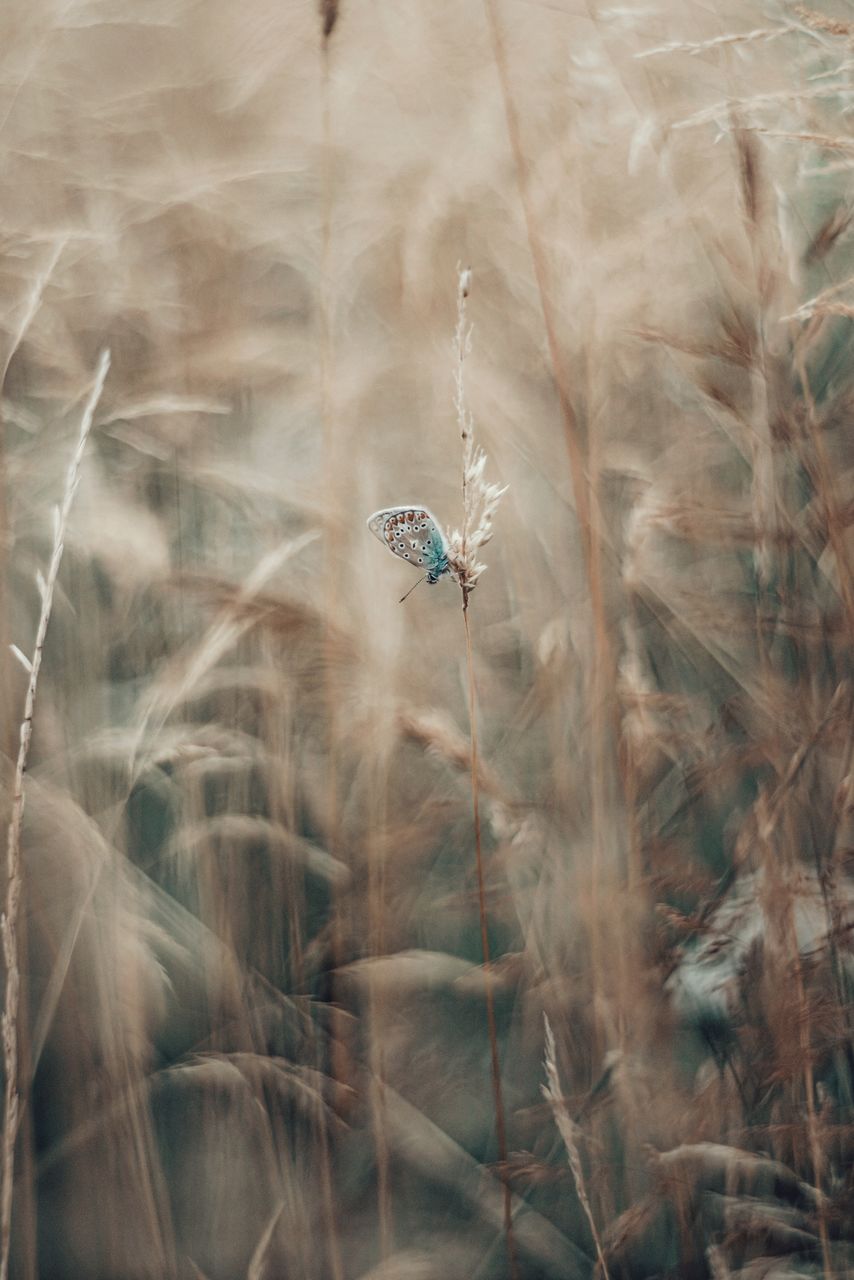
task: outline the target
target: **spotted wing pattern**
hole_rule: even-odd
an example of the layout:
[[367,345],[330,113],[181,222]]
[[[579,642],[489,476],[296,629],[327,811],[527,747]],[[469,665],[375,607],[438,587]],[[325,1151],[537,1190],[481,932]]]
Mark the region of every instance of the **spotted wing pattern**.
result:
[[447,541],[437,521],[426,509],[415,506],[402,506],[375,512],[367,521],[369,529],[395,555],[409,562],[416,568],[423,569],[429,583],[435,583],[442,574],[448,572]]

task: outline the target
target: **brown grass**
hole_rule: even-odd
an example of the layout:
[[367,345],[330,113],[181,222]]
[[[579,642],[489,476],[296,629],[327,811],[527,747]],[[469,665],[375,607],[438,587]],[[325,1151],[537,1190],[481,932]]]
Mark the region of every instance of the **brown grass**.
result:
[[[0,512],[0,695],[15,858],[2,895],[19,898],[18,936],[6,957],[6,1094],[5,1243],[14,1280],[268,1279],[629,1278],[852,1272],[854,831],[851,638],[854,621],[850,12],[842,4],[578,5],[500,0],[384,6],[105,0],[54,6],[13,1],[0,15],[0,145],[3,149]],[[428,505],[449,533],[453,574],[397,603],[416,579],[364,530],[369,511],[409,500]],[[13,783],[54,538],[51,524],[102,347],[112,352],[53,585],[24,790]],[[544,1013],[553,1032],[549,1099],[543,1099]]]

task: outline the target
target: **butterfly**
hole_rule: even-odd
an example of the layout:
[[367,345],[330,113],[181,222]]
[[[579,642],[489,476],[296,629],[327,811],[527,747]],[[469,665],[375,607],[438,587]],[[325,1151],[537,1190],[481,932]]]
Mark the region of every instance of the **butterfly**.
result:
[[450,573],[447,539],[434,516],[424,508],[413,506],[398,506],[376,512],[367,519],[368,528],[395,555],[407,561],[417,568],[424,568],[427,584],[435,584],[443,574]]

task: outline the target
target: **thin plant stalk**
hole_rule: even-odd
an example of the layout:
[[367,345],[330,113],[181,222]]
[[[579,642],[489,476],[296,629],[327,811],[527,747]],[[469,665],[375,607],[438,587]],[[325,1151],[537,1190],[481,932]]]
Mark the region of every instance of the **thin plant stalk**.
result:
[[[491,958],[488,929],[479,798],[478,763],[478,740],[472,647],[468,611],[468,602],[464,594],[462,610],[465,634],[471,750],[471,784],[480,930],[483,961],[486,969],[485,998],[490,1051],[492,1084],[498,1153],[502,1169],[506,1168],[508,1155],[504,1103],[493,994],[489,972]],[[512,1225],[512,1198],[510,1186],[504,1177],[503,1182],[504,1223],[511,1276],[517,1275],[515,1248]]]
[[555,1039],[548,1016],[544,1014],[545,1040],[545,1053],[544,1062],[546,1083],[540,1087],[549,1105],[565,1147],[577,1194],[591,1231],[603,1280],[610,1280],[608,1269],[586,1188],[580,1156],[575,1137],[576,1126],[571,1117],[561,1090],[557,1064]]
[[[385,1076],[386,1072],[385,1049],[382,1033],[386,1015],[384,993],[370,984],[368,998],[370,1082],[371,1113],[376,1164],[379,1261],[383,1266],[392,1254],[393,1226]],[[371,954],[379,958],[385,954],[385,848],[384,835],[388,824],[387,801],[389,781],[389,764],[388,751],[378,753],[374,783],[371,788],[370,821],[374,836],[369,854],[368,881]]]
[[[3,709],[0,750],[9,761],[16,756],[18,731],[10,711],[12,704],[12,652],[10,647],[8,598],[10,594],[9,573],[11,538],[7,484],[8,468],[4,414],[4,397],[0,394],[0,705]],[[18,1153],[20,1186],[17,1213],[19,1240],[18,1262],[22,1280],[35,1280],[37,1270],[36,1209],[33,1172],[34,1165],[32,1123],[26,1123],[19,1131]],[[45,293],[53,277],[68,239],[61,235],[54,244],[43,269],[33,282],[17,324],[4,351],[0,371],[0,390],[5,390],[10,365],[41,307]],[[26,1028],[18,1027],[18,1052],[19,1072],[31,1076],[33,1055]],[[26,920],[19,923],[18,949],[26,950]],[[25,974],[20,976],[19,1002],[25,1003],[27,998]]]
[[815,1107],[815,1084],[811,1030],[811,1016],[796,925],[791,857],[785,859],[781,866],[773,842],[776,816],[768,804],[764,793],[760,793],[757,803],[757,830],[762,857],[768,875],[777,879],[782,873],[783,905],[781,936],[790,955],[790,970],[794,987],[794,1007],[796,1011],[800,1062],[802,1066],[807,1138],[812,1166],[813,1183],[818,1194],[817,1222],[825,1280],[831,1280],[834,1274],[827,1229],[826,1210],[822,1185],[823,1156],[819,1120]]
[[[331,37],[338,15],[338,0],[323,0],[319,7],[321,23],[322,163],[322,214],[319,305],[320,413],[325,459],[324,489],[334,495],[338,488],[339,436],[333,402],[334,345],[333,250],[333,216],[335,201],[335,178],[333,162],[333,119],[332,114]],[[327,763],[328,843],[331,854],[337,854],[339,839],[339,735],[337,690],[335,686],[334,640],[328,627],[323,640],[327,738]],[[323,1206],[331,1280],[343,1280],[344,1270],[333,1168],[333,1147],[325,1108],[319,1105],[317,1118],[320,1142]],[[334,999],[331,1006],[331,1033],[329,1039],[330,1069],[343,1104],[352,1069],[347,1048],[347,1032]],[[337,570],[340,554],[338,521],[332,520],[325,530],[325,619],[332,619],[339,590]],[[340,964],[341,950],[340,902],[331,900],[331,947],[335,969]]]
[[69,517],[79,484],[81,463],[110,364],[110,351],[104,350],[100,356],[92,389],[84,407],[76,446],[67,471],[62,503],[55,513],[53,549],[46,578],[39,580],[41,607],[32,659],[18,653],[29,674],[23,719],[20,729],[7,842],[7,876],[5,909],[0,923],[6,975],[2,1030],[5,1082],[2,1163],[0,1185],[0,1280],[8,1280],[10,1254],[15,1148],[21,1117],[21,1100],[19,1090],[19,1055],[18,1024],[20,1013],[19,913],[23,884],[20,843],[25,804],[24,778],[28,761],[39,677],[56,584],[62,560]]
[[603,816],[607,808],[604,777],[609,721],[612,733],[611,765],[621,790],[629,834],[629,863],[627,879],[632,888],[636,886],[638,837],[633,806],[636,788],[631,757],[627,754],[621,767],[616,759],[623,736],[619,704],[607,693],[616,685],[616,665],[606,611],[603,576],[602,525],[595,475],[585,449],[570,391],[570,380],[558,336],[558,322],[550,281],[543,237],[532,199],[530,164],[524,148],[520,120],[511,85],[507,55],[496,0],[482,0],[504,108],[506,127],[524,219],[525,229],[546,336],[553,382],[559,405],[573,497],[590,600],[595,668],[590,694],[590,717],[594,732],[590,786],[593,800],[593,854],[590,885],[592,925],[590,933],[591,966],[597,991],[602,985],[603,962],[599,935],[600,889],[602,870]]
[[499,79],[508,135],[524,217],[526,234],[542,311],[555,389],[558,397],[570,467],[570,476],[594,615],[598,622],[604,618],[600,564],[591,526],[591,489],[578,425],[569,390],[569,380],[557,335],[557,323],[549,283],[545,252],[532,201],[529,164],[522,142],[519,118],[510,85],[506,53],[494,0],[483,0],[494,58]]
[[491,956],[489,943],[480,811],[478,728],[472,642],[468,610],[470,595],[484,567],[478,560],[478,551],[492,536],[492,516],[504,490],[484,481],[485,455],[474,444],[474,422],[465,400],[464,365],[470,350],[470,331],[467,324],[466,307],[471,281],[471,271],[458,269],[457,320],[454,338],[455,372],[454,402],[463,446],[462,474],[463,521],[461,530],[452,533],[449,560],[461,590],[466,652],[472,802],[480,932],[483,961],[486,970],[485,997],[498,1156],[502,1171],[504,1228],[510,1275],[514,1280],[518,1273],[512,1221],[512,1193],[506,1178],[508,1152],[504,1103],[493,994],[489,970]]

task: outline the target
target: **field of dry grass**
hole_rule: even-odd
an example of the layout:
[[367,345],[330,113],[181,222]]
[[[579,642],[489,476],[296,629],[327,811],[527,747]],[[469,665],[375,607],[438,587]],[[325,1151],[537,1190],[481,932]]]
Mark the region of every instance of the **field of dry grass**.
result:
[[[854,1276],[854,685],[854,346],[854,11],[849,4],[569,0],[336,1],[8,0],[0,12],[2,483],[0,487],[0,680],[6,856],[0,1277],[39,1280],[772,1280]],[[470,267],[463,391],[491,485],[506,486],[465,618],[458,585],[447,577],[397,603],[416,575],[377,544],[364,523],[373,510],[411,501],[462,528],[457,294],[459,265]]]

